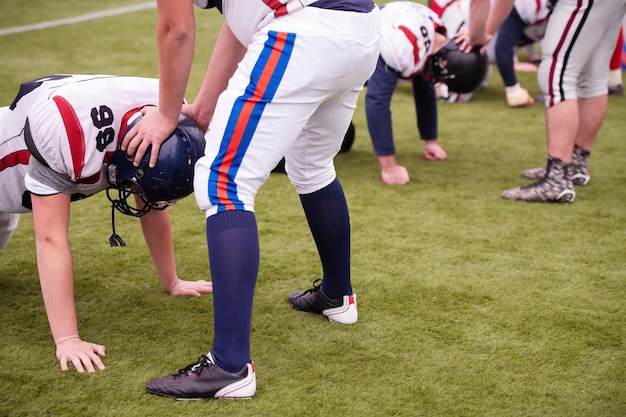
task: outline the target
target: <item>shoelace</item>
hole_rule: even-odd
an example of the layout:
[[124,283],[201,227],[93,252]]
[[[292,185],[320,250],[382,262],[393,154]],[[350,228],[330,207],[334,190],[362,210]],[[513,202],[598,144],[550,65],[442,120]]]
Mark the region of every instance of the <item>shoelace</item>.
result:
[[172,374],[175,378],[179,378],[187,376],[191,373],[200,374],[200,373],[204,367],[208,367],[214,365],[205,354],[199,357],[197,362],[191,364],[186,367],[179,370],[177,374]]
[[313,288],[306,290],[300,295],[303,296],[310,293],[314,293],[320,291],[321,289],[321,287],[322,279],[316,279],[313,283]]

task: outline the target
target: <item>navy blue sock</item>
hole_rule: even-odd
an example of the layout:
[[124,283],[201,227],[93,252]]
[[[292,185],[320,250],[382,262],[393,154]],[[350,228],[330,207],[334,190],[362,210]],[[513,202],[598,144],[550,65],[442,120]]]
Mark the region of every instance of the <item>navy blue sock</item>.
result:
[[353,294],[350,279],[350,225],[348,209],[344,193],[337,178],[326,187],[313,193],[300,195],[300,199],[318,250],[323,270],[322,290],[330,298],[337,299],[343,296]]
[[253,299],[259,265],[259,245],[256,219],[253,212],[245,211],[226,211],[207,218],[206,229],[211,276],[213,285],[214,319],[214,336],[212,352],[219,366],[226,371],[233,372],[238,371],[251,361],[250,352],[250,331]]

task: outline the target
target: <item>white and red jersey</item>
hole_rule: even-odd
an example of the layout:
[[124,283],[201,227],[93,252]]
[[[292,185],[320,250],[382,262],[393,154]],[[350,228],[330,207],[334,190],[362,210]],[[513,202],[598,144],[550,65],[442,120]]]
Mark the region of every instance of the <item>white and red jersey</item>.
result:
[[[12,105],[0,109],[0,212],[24,212],[30,209],[22,202],[26,191],[38,194],[53,194],[59,192],[74,195],[88,196],[106,188],[108,184],[103,171],[109,158],[116,150],[129,118],[141,106],[158,104],[158,79],[103,75],[67,75],[59,74],[23,83]],[[36,155],[40,168],[48,169],[50,175],[38,175],[29,177],[29,162],[31,154]],[[69,184],[69,188],[61,187],[60,183]]]
[[400,73],[403,78],[411,78],[423,70],[427,61],[434,52],[435,35],[438,28],[443,27],[443,23],[434,11],[428,7],[421,4],[407,1],[399,1],[385,4],[381,9],[381,56],[385,63]]
[[[448,37],[452,39],[461,28],[469,25],[469,16],[470,0],[446,0],[445,6],[438,13],[446,29]],[[433,2],[430,7],[437,3]]]
[[537,41],[541,40],[544,36],[548,18],[551,10],[550,6],[551,2],[550,0],[515,0],[514,7],[520,18],[527,26],[524,30],[524,34],[530,39]]
[[[548,17],[550,13],[550,6],[551,0],[515,0],[514,5],[515,10],[520,18],[526,25],[523,33],[531,40],[538,41],[542,39],[544,35]],[[430,6],[441,18],[448,32],[448,37],[453,37],[456,32],[462,27],[467,25],[469,21],[469,16],[470,0],[432,0]]]
[[530,25],[546,20],[550,13],[550,0],[515,0],[514,5],[516,11],[523,22]]
[[429,6],[437,15],[441,17],[444,14],[445,10],[458,0],[430,0],[429,2]]
[[[522,21],[528,24],[533,24],[545,20],[548,16],[550,12],[550,7],[551,0],[514,0],[514,6]],[[443,16],[447,9],[452,7],[459,8],[462,7],[455,3],[466,3],[463,7],[469,11],[469,0],[432,0],[429,4],[431,9],[436,12],[439,16]]]
[[254,34],[275,18],[293,13],[305,7],[313,5],[320,8],[326,9],[368,12],[374,7],[374,2],[370,0],[250,0],[246,1],[234,0],[192,0],[195,5],[202,8],[218,7],[223,14],[228,25],[232,32],[243,45],[249,45]]

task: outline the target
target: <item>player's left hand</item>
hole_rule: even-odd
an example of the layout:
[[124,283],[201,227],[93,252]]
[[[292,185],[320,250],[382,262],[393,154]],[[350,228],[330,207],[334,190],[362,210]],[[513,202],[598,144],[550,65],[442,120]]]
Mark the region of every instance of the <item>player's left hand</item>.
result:
[[143,117],[125,136],[121,145],[121,149],[125,151],[129,156],[133,157],[133,165],[138,166],[150,146],[152,146],[149,162],[149,167],[154,167],[157,161],[159,152],[161,145],[172,133],[176,129],[177,121],[170,121],[161,114],[158,107],[151,106],[147,106],[141,109]]
[[187,281],[178,279],[174,285],[174,286],[168,289],[169,294],[175,296],[190,296],[199,297],[203,293],[213,293],[212,283],[204,280],[192,281]]
[[192,103],[191,105],[184,104],[181,112],[195,121],[198,126],[203,132],[207,132],[210,121],[210,118],[203,117],[203,115],[198,112],[198,106],[196,106]]

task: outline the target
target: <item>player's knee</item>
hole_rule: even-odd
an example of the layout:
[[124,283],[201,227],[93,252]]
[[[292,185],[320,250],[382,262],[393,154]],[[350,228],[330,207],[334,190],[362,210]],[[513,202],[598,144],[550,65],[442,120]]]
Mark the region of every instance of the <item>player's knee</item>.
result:
[[303,175],[289,174],[289,178],[292,184],[295,188],[298,194],[309,194],[317,191],[325,187],[333,181],[336,178],[336,174],[334,170],[321,172],[316,175],[304,176]]

